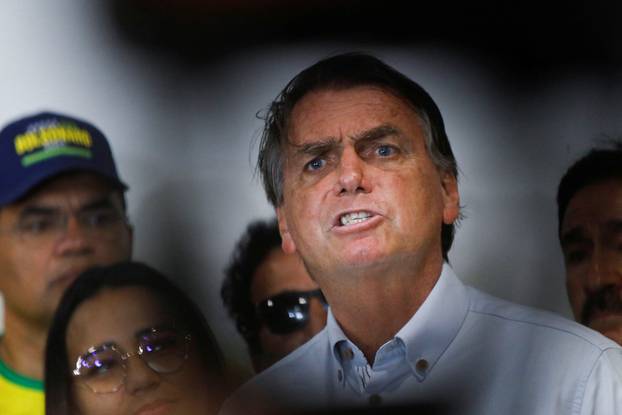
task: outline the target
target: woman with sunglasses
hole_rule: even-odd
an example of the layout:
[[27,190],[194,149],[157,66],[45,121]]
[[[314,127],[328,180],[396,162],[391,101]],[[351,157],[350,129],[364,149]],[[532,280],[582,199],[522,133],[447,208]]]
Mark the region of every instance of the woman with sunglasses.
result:
[[103,414],[134,415],[210,414],[217,411],[224,395],[222,359],[212,335],[200,310],[182,291],[154,269],[139,263],[127,262],[111,266],[91,269],[82,274],[65,292],[51,326],[46,349],[45,394],[46,415],[70,414],[95,415]]

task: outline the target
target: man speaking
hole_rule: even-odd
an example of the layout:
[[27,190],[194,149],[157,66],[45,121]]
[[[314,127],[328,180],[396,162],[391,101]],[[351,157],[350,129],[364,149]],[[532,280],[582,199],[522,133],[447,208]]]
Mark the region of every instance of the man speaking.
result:
[[224,411],[252,411],[253,397],[287,409],[325,410],[329,408],[433,408],[443,412],[466,414],[610,414],[622,411],[622,348],[593,331],[558,316],[499,300],[462,284],[446,261],[456,222],[460,214],[456,164],[438,107],[419,85],[376,58],[365,54],[345,54],[322,60],[294,77],[272,104],[267,115],[258,162],[268,197],[276,209],[285,252],[299,252],[311,276],[317,281],[330,306],[326,328],[300,348],[243,386]]

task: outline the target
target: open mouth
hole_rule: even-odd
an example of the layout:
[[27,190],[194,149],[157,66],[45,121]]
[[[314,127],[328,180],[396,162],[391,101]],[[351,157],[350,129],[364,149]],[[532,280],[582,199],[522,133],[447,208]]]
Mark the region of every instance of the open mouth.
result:
[[359,211],[357,212],[353,212],[344,214],[339,217],[339,226],[348,226],[360,223],[368,220],[374,216],[371,212],[363,211]]

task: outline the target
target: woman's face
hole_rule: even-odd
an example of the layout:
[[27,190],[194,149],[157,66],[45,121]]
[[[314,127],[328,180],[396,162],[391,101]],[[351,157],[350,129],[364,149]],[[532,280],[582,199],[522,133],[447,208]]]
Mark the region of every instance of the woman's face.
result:
[[[215,399],[209,399],[208,378],[191,337],[186,349],[185,331],[173,329],[182,323],[176,320],[154,294],[143,288],[130,286],[103,290],[77,307],[68,325],[66,342],[71,372],[75,369],[78,359],[82,357],[79,376],[74,376],[71,388],[73,394],[72,399],[79,414],[88,415],[106,414],[135,415],[207,414],[214,411]],[[142,356],[135,355],[140,347],[143,351]],[[126,360],[120,357],[130,354]]]

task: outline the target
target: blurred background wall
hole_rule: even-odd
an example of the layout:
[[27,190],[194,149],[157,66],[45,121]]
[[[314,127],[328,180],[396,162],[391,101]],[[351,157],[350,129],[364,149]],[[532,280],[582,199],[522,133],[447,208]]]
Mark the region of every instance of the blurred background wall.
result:
[[413,6],[403,2],[309,1],[294,7],[280,0],[234,1],[182,0],[172,1],[106,0],[4,0],[0,6],[0,123],[43,109],[66,112],[95,122],[109,137],[121,174],[129,185],[129,215],[135,227],[135,258],[154,264],[195,294],[232,365],[244,372],[249,367],[243,343],[223,310],[219,294],[223,270],[236,241],[250,220],[273,215],[254,172],[257,147],[254,141],[262,124],[255,116],[299,70],[330,54],[354,50],[370,51],[423,85],[440,106],[459,165],[464,218],[449,258],[463,280],[499,296],[570,316],[564,286],[562,257],[557,243],[555,191],[565,167],[600,139],[619,136],[622,131],[622,100],[620,7],[608,4],[567,4],[563,10],[528,2],[508,9],[489,1],[451,7],[447,4]]

